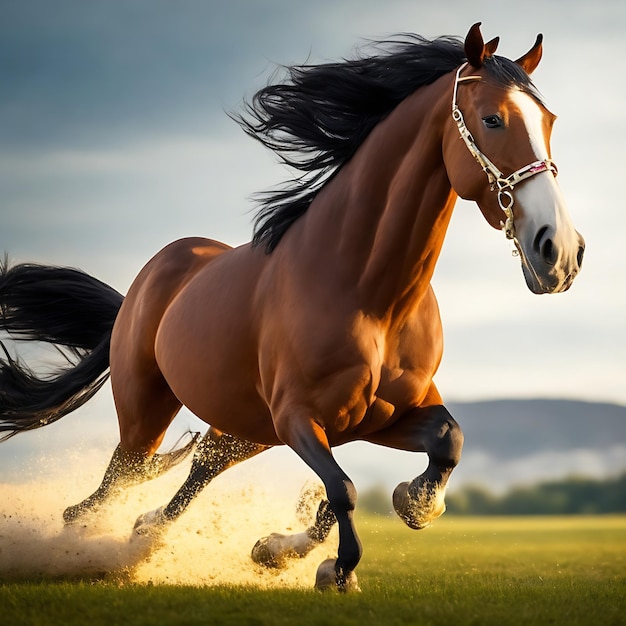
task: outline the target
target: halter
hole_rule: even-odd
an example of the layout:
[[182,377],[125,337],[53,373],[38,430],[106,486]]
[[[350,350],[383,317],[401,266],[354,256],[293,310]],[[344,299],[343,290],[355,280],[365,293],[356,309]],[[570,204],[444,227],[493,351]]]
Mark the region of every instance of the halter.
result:
[[513,207],[514,203],[513,190],[516,185],[533,176],[543,172],[550,171],[556,176],[558,171],[554,162],[549,159],[539,160],[523,167],[506,177],[484,153],[478,147],[472,135],[466,125],[462,114],[457,104],[457,97],[458,85],[463,82],[474,81],[481,81],[481,76],[473,75],[460,78],[460,73],[469,64],[465,63],[456,71],[452,103],[452,117],[456,123],[461,137],[465,143],[469,151],[487,175],[491,191],[498,190],[498,204],[506,216],[506,223],[500,222],[507,238],[515,241],[516,237],[514,224]]

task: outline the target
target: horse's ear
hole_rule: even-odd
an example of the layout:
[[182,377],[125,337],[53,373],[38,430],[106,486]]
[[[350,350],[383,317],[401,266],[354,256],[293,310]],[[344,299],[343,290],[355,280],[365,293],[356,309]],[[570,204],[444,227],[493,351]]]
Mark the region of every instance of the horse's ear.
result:
[[494,38],[485,44],[480,29],[481,22],[478,22],[471,27],[466,37],[464,47],[467,60],[470,65],[477,69],[481,67],[485,58],[492,56],[496,51],[499,41],[499,37]]
[[496,51],[499,43],[499,37],[495,37],[495,38],[486,43],[484,47],[485,51],[485,57],[489,57],[493,55]]
[[526,54],[519,58],[516,62],[519,65],[525,70],[528,75],[532,74],[540,62],[542,55],[542,47],[543,35],[539,33],[533,47]]
[[465,39],[464,46],[465,53],[468,63],[478,70],[482,65],[485,54],[485,44],[480,29],[481,22],[477,22],[471,27]]

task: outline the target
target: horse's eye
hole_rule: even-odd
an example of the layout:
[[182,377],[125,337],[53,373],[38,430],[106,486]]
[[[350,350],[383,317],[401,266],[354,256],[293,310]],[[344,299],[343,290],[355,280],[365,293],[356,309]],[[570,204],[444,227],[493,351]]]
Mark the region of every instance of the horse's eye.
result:
[[489,115],[482,118],[482,120],[486,127],[492,129],[501,127],[503,124],[502,118],[499,115],[495,114],[493,115]]

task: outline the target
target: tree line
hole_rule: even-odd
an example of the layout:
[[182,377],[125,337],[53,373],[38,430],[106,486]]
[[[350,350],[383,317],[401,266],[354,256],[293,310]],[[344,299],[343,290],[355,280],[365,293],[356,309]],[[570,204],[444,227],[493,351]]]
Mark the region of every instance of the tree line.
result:
[[[626,513],[626,473],[614,478],[600,479],[577,477],[543,482],[529,486],[515,486],[502,495],[495,494],[485,487],[476,485],[469,485],[446,495],[447,514],[458,515],[553,515]],[[374,487],[362,493],[359,497],[358,503],[359,509],[373,513],[384,515],[393,513],[390,495],[381,487]]]

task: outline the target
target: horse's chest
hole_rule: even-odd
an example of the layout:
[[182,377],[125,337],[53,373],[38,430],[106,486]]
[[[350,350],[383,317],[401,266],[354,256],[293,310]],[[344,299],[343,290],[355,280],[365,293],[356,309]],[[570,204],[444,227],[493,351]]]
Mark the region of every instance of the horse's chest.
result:
[[421,377],[406,371],[393,371],[394,376],[390,377],[388,371],[383,371],[380,383],[368,403],[354,406],[345,422],[344,427],[339,429],[338,442],[342,443],[356,438],[360,438],[385,429],[409,409],[420,405],[430,388],[431,382],[427,377]]

